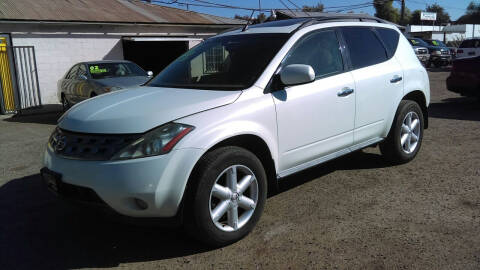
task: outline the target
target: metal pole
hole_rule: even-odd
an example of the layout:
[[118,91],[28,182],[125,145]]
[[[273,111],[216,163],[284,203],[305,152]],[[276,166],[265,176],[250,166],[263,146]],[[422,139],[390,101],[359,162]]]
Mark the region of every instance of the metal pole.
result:
[[35,71],[35,76],[37,89],[38,97],[39,104],[37,105],[41,106],[42,104],[41,98],[41,94],[39,86],[38,74],[38,70],[36,62],[35,49],[36,48],[32,47],[32,52],[34,65]]

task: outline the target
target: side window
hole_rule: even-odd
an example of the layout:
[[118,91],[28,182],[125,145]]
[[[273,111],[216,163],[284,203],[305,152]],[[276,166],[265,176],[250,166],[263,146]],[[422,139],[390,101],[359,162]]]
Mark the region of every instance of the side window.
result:
[[473,43],[472,41],[474,40],[464,40],[459,47],[460,48],[469,48],[473,47]]
[[72,67],[69,72],[67,76],[66,75],[66,79],[71,79],[75,78],[76,72],[77,74],[78,66],[79,65],[76,65]]
[[288,55],[283,64],[284,66],[292,64],[304,64],[312,66],[315,72],[316,77],[322,77],[338,73],[343,71],[343,62],[339,44],[336,34],[334,30],[328,30],[313,33],[302,38]]
[[377,64],[383,62],[387,60],[387,56],[386,51],[383,45],[372,30],[370,28],[362,27],[346,27],[342,29],[342,30],[348,49],[353,68],[357,69]]
[[79,67],[78,71],[77,76],[82,75],[86,76],[87,78],[88,76],[87,71],[85,65],[81,64],[80,66],[79,64]]
[[393,57],[397,49],[398,44],[399,40],[399,33],[396,31],[392,29],[384,28],[376,28],[376,30],[387,48],[389,58]]

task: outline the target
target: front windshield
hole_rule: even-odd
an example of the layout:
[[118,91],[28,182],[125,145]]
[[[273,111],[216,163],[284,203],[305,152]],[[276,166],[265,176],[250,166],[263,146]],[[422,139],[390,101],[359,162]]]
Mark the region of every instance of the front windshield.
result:
[[288,34],[242,34],[236,35],[215,37],[207,40],[195,47],[178,58],[147,84],[148,86],[159,87],[188,88],[215,90],[239,90],[248,88],[256,81],[268,64],[288,38]]
[[448,47],[445,44],[438,40],[427,40],[426,42],[431,45],[441,47]]
[[424,41],[421,39],[415,38],[411,38],[410,40],[409,38],[409,43],[410,41],[411,45],[416,46],[428,46],[428,44]]
[[127,62],[123,62],[121,63],[101,63],[89,64],[88,67],[90,73],[93,79],[102,79],[116,77],[142,76],[147,76],[147,73],[141,68],[137,65],[133,63]]

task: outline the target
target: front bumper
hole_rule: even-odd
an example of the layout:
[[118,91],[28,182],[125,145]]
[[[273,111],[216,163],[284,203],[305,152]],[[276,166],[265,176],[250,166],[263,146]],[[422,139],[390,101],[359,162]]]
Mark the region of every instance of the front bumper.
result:
[[474,74],[452,74],[446,79],[447,89],[452,92],[467,96],[475,96],[480,97],[480,79]]
[[446,64],[451,62],[452,60],[452,59],[451,55],[435,55],[431,54],[430,57],[430,61],[433,62],[442,63]]
[[428,54],[418,54],[416,55],[420,62],[425,63],[429,61],[430,57],[430,55]]
[[[71,186],[76,189],[91,190],[100,198],[99,203],[103,202],[120,214],[132,217],[171,217],[175,216],[179,208],[189,176],[195,164],[204,152],[202,149],[191,148],[174,150],[166,155],[119,161],[91,161],[68,159],[58,156],[47,148],[44,155],[44,166],[49,170],[58,174],[61,182]],[[145,209],[139,208],[136,199],[144,201],[149,206]]]

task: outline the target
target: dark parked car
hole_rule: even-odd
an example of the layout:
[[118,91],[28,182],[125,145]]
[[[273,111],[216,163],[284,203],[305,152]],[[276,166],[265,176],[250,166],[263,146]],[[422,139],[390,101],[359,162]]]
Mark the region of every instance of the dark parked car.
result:
[[423,40],[430,46],[426,47],[429,49],[430,55],[430,64],[432,64],[436,67],[446,66],[447,65],[451,63],[452,59],[451,52],[450,54],[450,49],[442,42],[438,40]]
[[67,72],[63,78],[59,80],[57,86],[58,88],[57,95],[64,108],[67,109],[72,105],[89,98],[95,96],[109,92],[143,84],[152,77],[152,71],[147,72],[132,62],[123,60],[119,61],[107,61],[82,62],[75,65]]
[[444,44],[440,41],[436,40],[425,40],[418,38],[407,38],[412,46],[424,47],[428,49],[429,56],[429,60],[426,64],[427,67],[429,67],[433,64],[435,67],[439,67],[447,65],[451,62],[452,58],[449,48]]
[[457,59],[453,61],[452,70],[450,75],[447,79],[447,86],[448,90],[466,96],[475,96],[480,98],[480,56],[469,58],[463,58]]

